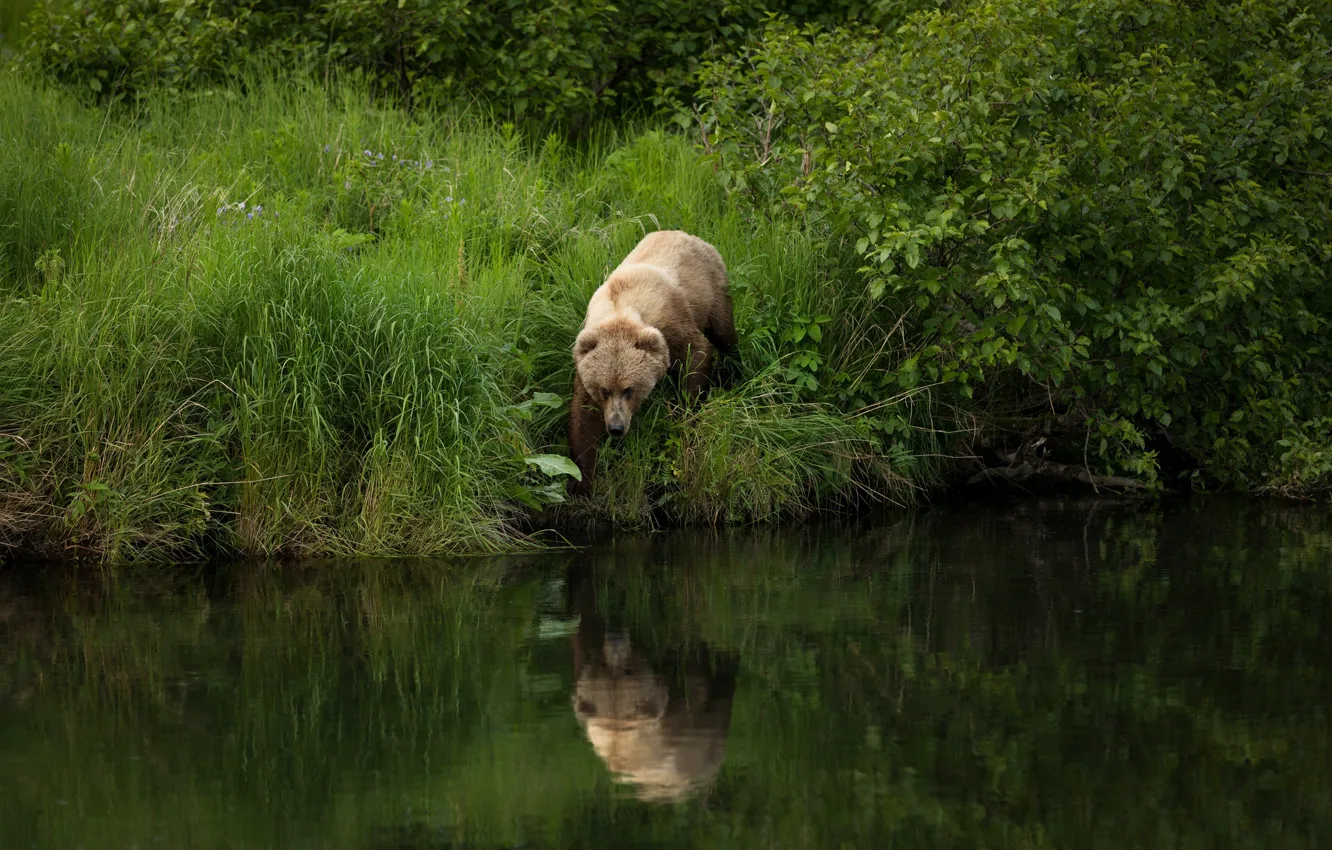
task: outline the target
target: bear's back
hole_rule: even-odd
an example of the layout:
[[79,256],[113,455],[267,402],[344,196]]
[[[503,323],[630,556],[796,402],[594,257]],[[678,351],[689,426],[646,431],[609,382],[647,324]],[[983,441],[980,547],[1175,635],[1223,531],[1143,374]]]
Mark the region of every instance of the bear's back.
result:
[[678,321],[677,312],[681,306],[686,309],[692,324],[699,328],[727,291],[727,277],[724,262],[715,248],[704,240],[682,231],[658,231],[645,236],[610,276],[603,288],[610,301],[620,308],[629,306],[641,313],[647,323],[658,326],[664,321]]

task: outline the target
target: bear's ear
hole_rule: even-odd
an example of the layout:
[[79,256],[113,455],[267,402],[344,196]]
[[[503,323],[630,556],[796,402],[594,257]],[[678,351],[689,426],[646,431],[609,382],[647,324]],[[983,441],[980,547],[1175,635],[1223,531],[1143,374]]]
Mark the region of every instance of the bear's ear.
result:
[[669,350],[663,335],[657,328],[647,327],[640,330],[635,341],[635,347],[660,359],[665,365],[669,367]]
[[575,358],[580,358],[588,354],[596,348],[599,340],[597,332],[593,327],[582,331],[576,339],[574,347],[574,354]]

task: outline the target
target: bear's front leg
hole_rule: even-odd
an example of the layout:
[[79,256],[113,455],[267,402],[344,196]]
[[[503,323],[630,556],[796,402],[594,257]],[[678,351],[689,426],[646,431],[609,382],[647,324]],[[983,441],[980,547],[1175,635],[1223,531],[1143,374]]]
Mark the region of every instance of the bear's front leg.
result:
[[581,472],[582,480],[569,479],[567,486],[570,495],[585,495],[591,492],[597,457],[597,445],[604,433],[604,418],[586,391],[580,377],[576,375],[570,407],[569,432],[569,445],[571,457]]
[[713,356],[713,347],[702,333],[698,333],[688,342],[688,369],[685,381],[685,389],[691,401],[695,401],[709,388],[712,376]]

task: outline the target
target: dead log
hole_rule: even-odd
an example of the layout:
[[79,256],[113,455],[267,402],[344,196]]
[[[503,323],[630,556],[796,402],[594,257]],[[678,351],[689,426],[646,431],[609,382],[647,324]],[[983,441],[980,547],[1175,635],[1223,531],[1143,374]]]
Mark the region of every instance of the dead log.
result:
[[970,477],[967,483],[973,485],[998,478],[1015,484],[1040,483],[1078,483],[1090,486],[1094,489],[1131,490],[1147,489],[1147,485],[1135,479],[1121,476],[1110,476],[1093,474],[1085,467],[1040,460],[1032,460],[1012,465],[986,468]]

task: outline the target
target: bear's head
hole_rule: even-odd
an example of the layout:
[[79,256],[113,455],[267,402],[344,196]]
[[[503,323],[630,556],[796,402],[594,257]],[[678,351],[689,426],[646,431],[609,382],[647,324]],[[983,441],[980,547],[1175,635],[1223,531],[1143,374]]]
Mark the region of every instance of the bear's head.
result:
[[587,392],[595,403],[601,405],[607,430],[612,436],[621,437],[628,432],[633,415],[667,370],[669,363],[669,350],[663,334],[656,328],[625,317],[583,329],[576,339],[573,354],[578,374]]
[[610,769],[615,782],[631,786],[639,799],[649,802],[681,802],[712,787],[724,761],[733,687],[716,677],[706,655],[685,662],[685,667],[672,669],[670,681],[678,684],[674,693],[666,677],[654,669],[646,654],[632,646],[628,634],[605,632],[599,648],[580,622],[575,659],[574,714],[596,753]]

